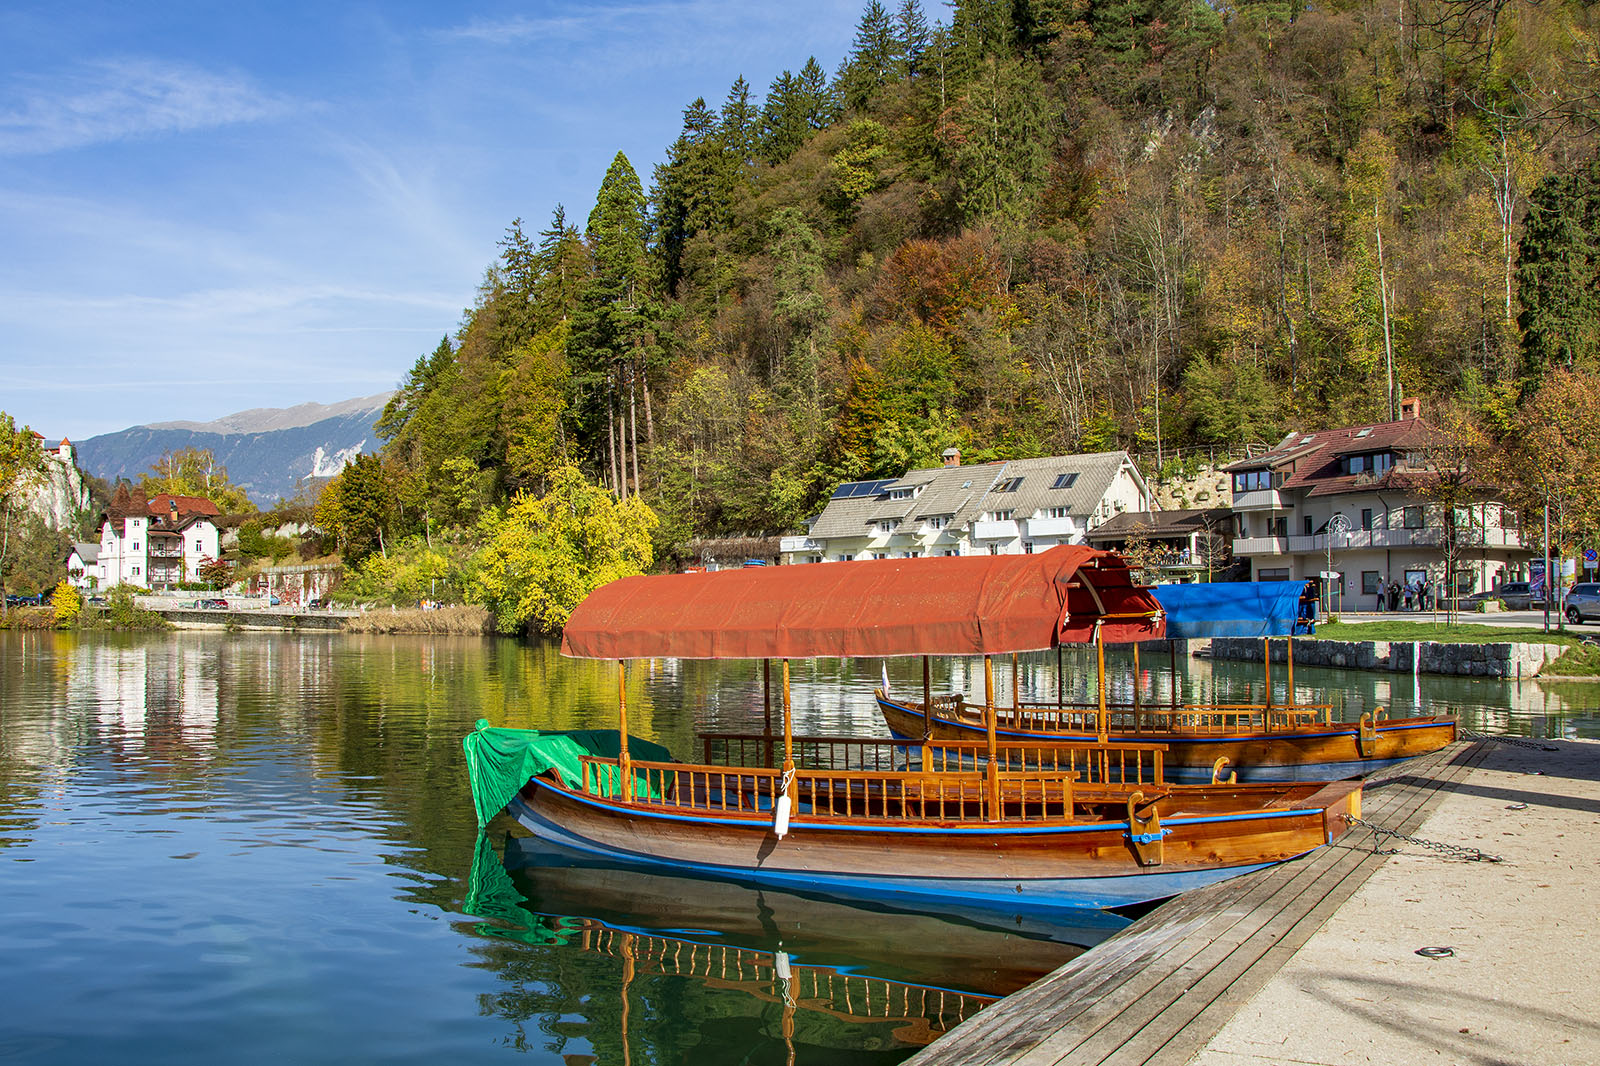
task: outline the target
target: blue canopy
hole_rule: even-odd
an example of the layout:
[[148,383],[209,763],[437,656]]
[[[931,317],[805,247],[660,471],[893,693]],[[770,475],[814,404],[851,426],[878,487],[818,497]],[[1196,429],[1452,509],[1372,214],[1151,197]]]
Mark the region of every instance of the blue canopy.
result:
[[1309,598],[1308,581],[1271,581],[1157,585],[1151,589],[1166,614],[1166,634],[1169,638],[1268,637],[1309,634],[1313,623],[1310,613],[1315,601]]

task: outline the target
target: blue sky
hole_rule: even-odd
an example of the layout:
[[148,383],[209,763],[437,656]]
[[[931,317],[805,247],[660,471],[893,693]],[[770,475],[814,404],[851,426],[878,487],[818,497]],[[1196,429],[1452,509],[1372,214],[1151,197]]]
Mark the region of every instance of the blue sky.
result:
[[831,73],[847,49],[864,0],[487,3],[40,3],[12,0],[0,8],[0,360],[0,409],[52,438],[82,438],[146,422],[210,419],[242,409],[340,400],[392,389],[411,364],[457,326],[509,222],[520,215],[531,232],[543,227],[558,202],[581,227],[611,156],[623,150],[645,181],[680,128],[682,108],[699,95],[718,107],[735,77],[744,74],[759,100],[771,78],[814,55]]

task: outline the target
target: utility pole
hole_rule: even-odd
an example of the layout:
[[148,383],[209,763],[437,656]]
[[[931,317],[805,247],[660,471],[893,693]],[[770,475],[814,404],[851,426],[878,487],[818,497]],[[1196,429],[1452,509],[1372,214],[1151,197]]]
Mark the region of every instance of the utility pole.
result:
[[1544,582],[1545,586],[1543,598],[1543,626],[1544,632],[1548,633],[1550,629],[1550,608],[1552,584],[1551,575],[1550,512],[1548,489],[1547,488],[1544,509]]

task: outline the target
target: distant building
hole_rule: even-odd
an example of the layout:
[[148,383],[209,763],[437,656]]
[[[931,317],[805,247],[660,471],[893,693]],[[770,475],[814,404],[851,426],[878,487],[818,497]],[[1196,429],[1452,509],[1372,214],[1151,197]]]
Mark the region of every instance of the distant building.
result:
[[1392,583],[1404,586],[1426,581],[1439,593],[1454,587],[1460,595],[1489,590],[1506,580],[1523,576],[1530,553],[1522,545],[1515,511],[1488,492],[1457,517],[1471,532],[1454,574],[1446,576],[1440,548],[1442,519],[1439,507],[1418,491],[1429,476],[1426,457],[1437,433],[1421,419],[1419,401],[1405,400],[1401,420],[1307,433],[1292,433],[1267,454],[1229,464],[1235,525],[1234,554],[1250,561],[1257,580],[1315,578],[1332,566],[1330,583],[1352,607],[1376,607],[1378,591]]
[[208,498],[160,494],[148,500],[143,491],[120,484],[107,510],[101,516],[97,583],[103,587],[126,584],[153,589],[171,588],[184,581],[195,580],[201,562],[220,557],[220,535],[215,520],[220,511]]
[[80,589],[97,587],[99,580],[99,544],[76,542],[66,556],[65,563],[69,582],[72,586]]
[[1088,543],[1097,548],[1138,554],[1141,548],[1149,561],[1145,578],[1165,582],[1190,582],[1208,580],[1229,580],[1234,576],[1232,553],[1233,513],[1228,508],[1180,509],[1151,512],[1122,512],[1087,534]]
[[1153,495],[1125,451],[962,465],[959,450],[949,449],[943,467],[913,470],[897,478],[840,484],[805,536],[784,537],[780,547],[786,563],[849,561],[857,559],[1035,553],[1062,544],[1084,544],[1090,531],[1124,512],[1153,510]]

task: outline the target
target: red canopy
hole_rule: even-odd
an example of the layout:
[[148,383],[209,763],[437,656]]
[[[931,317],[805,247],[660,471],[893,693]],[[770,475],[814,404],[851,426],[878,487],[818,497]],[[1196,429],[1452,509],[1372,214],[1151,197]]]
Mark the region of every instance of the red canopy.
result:
[[573,657],[622,659],[660,657],[704,659],[737,659],[984,654],[1045,649],[1060,643],[1092,641],[1097,620],[1107,643],[1154,639],[1165,633],[1161,608],[1148,589],[1133,585],[1125,562],[1113,553],[1077,546],[1061,546],[1041,554],[901,559],[749,568],[719,572],[622,578],[596,590],[573,613],[564,631],[562,653]]

